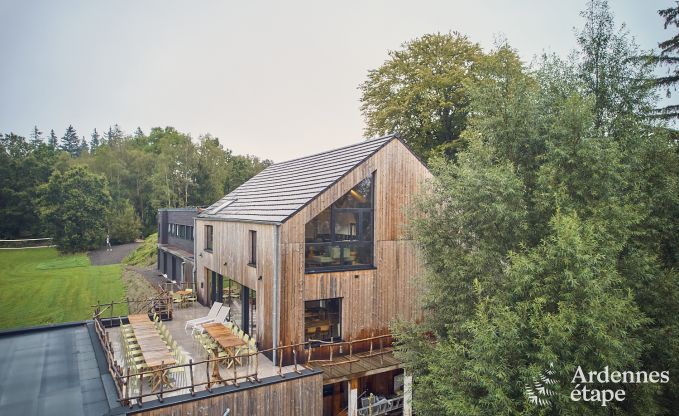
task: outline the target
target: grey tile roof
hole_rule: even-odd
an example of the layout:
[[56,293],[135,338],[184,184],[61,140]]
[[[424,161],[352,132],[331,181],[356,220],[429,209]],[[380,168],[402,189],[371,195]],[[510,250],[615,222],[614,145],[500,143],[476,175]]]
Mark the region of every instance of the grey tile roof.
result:
[[287,219],[358,165],[377,151],[396,136],[389,135],[313,155],[274,164],[270,166],[206,209],[198,216],[202,218],[215,218],[238,221],[280,223]]

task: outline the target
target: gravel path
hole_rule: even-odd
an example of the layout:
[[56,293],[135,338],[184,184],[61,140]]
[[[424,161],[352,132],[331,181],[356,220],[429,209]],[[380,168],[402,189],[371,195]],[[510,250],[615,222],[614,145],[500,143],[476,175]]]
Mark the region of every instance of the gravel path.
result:
[[141,245],[141,243],[130,243],[128,244],[116,245],[112,246],[112,251],[108,251],[105,247],[100,249],[88,252],[88,256],[92,265],[103,265],[118,264],[132,251]]

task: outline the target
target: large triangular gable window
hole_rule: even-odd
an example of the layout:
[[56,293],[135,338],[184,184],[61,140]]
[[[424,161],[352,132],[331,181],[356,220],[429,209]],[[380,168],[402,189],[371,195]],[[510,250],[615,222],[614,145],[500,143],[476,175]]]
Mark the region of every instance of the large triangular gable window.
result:
[[315,217],[305,225],[305,272],[310,273],[325,271],[361,269],[373,267],[374,215],[374,174],[364,179],[348,192]]

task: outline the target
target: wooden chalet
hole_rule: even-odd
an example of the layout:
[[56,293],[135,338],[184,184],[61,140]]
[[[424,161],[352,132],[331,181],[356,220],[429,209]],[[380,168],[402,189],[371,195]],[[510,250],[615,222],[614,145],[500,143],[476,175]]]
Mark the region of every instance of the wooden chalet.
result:
[[[260,350],[273,349],[270,355],[274,363],[306,362],[323,371],[323,414],[337,414],[343,409],[354,415],[368,393],[388,396],[404,385],[402,366],[391,354],[373,355],[378,346],[390,345],[389,323],[397,317],[409,319],[418,317],[413,279],[421,270],[414,243],[405,237],[411,202],[431,173],[397,136],[391,135],[272,165],[206,209],[196,218],[194,279],[199,301],[208,306],[217,301],[230,305],[231,320],[257,341]],[[313,360],[309,350],[315,350],[314,357],[323,349],[323,360]],[[277,350],[276,346],[294,346]]]

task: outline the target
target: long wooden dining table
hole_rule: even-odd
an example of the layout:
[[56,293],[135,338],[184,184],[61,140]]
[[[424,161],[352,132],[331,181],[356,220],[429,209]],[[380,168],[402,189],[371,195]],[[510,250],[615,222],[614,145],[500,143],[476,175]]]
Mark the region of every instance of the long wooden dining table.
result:
[[[231,358],[227,363],[227,369],[237,361],[236,347],[247,345],[245,341],[239,337],[223,324],[219,323],[210,323],[202,325],[208,335],[215,340],[217,344],[223,348]],[[218,362],[213,362],[213,371],[212,378],[224,382],[219,372]],[[217,358],[219,353],[218,348],[214,347],[212,351],[213,357]]]
[[129,323],[132,328],[143,358],[149,370],[154,370],[154,376],[152,382],[152,390],[154,390],[162,383],[167,386],[171,384],[166,368],[177,363],[168,349],[167,345],[162,339],[161,335],[147,315],[143,314],[128,316]]

